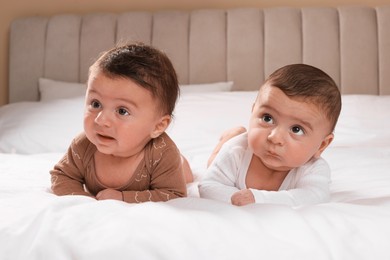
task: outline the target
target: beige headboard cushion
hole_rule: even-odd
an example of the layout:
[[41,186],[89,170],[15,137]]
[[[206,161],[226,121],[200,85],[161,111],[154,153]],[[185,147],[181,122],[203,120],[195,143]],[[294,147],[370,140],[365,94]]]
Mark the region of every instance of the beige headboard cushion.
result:
[[98,13],[83,15],[66,14],[49,17],[27,17],[13,21],[10,32],[10,72],[9,83],[10,102],[38,99],[38,77],[44,77],[57,80],[76,82],[85,82],[87,78],[88,68],[99,53],[119,43],[130,41],[142,41],[157,47],[166,52],[173,62],[178,74],[180,83],[208,83],[222,81],[234,81],[234,90],[256,90],[268,75],[274,70],[284,65],[294,63],[306,63],[319,67],[332,76],[344,94],[390,94],[390,5],[374,8],[358,6],[348,6],[336,8],[271,8],[263,9],[251,8],[220,10],[168,11],[154,12]]

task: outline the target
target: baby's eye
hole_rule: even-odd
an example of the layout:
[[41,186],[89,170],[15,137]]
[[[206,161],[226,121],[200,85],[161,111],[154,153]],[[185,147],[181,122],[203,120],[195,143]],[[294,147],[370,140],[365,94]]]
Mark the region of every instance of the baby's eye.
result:
[[128,109],[122,108],[118,108],[117,111],[120,115],[125,116],[130,115],[130,113],[126,110]]
[[305,134],[304,129],[299,126],[293,126],[291,129],[292,133],[296,134],[297,135],[301,135]]
[[266,123],[271,124],[275,123],[274,122],[273,117],[268,114],[264,114],[266,115],[263,115],[261,119]]
[[101,106],[100,102],[96,100],[92,100],[90,105],[93,109],[97,109],[101,108]]

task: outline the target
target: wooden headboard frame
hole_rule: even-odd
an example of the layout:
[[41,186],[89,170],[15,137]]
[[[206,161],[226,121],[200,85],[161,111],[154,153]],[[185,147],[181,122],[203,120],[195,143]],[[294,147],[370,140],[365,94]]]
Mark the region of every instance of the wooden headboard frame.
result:
[[234,90],[255,90],[272,71],[284,65],[294,63],[306,63],[319,67],[331,75],[338,84],[343,94],[368,94],[381,95],[390,94],[390,5],[374,8],[359,6],[347,6],[336,8],[271,8],[263,9],[251,8],[220,10],[168,11],[155,12],[95,13],[84,15],[63,14],[50,17],[27,17],[14,20],[10,29],[9,97],[11,102],[27,100],[38,100],[38,81],[40,77],[72,82],[86,82],[88,68],[98,54],[118,43],[136,40],[151,44],[166,52],[173,62],[181,83],[208,83],[222,81],[234,81]]

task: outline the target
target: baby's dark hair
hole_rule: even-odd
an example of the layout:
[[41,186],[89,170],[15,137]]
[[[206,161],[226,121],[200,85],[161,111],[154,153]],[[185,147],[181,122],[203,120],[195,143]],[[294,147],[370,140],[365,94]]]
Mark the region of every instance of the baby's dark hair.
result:
[[90,73],[97,70],[102,72],[108,77],[114,78],[121,77],[129,79],[152,93],[153,97],[157,99],[160,103],[160,108],[164,114],[172,115],[180,91],[175,70],[170,60],[165,53],[151,46],[141,43],[132,43],[125,45],[116,47],[102,54],[96,62],[90,67]]
[[319,109],[323,111],[331,124],[331,131],[334,131],[341,109],[341,94],[336,84],[332,78],[322,70],[312,66],[304,64],[291,64],[278,69],[269,76],[265,83],[278,88],[285,93],[284,94],[293,99],[300,100],[317,105]]

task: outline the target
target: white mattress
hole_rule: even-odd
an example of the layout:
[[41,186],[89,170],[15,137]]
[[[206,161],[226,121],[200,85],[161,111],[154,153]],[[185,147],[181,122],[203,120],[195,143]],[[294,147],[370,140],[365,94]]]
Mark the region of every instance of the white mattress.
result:
[[[195,182],[188,185],[189,197],[158,203],[129,204],[114,200],[99,201],[83,196],[56,196],[51,193],[49,171],[63,154],[74,132],[81,131],[82,98],[42,102],[16,103],[0,109],[0,246],[0,259],[217,259],[390,259],[390,165],[390,115],[379,111],[390,111],[390,96],[343,96],[343,110],[335,133],[336,139],[323,155],[332,168],[331,202],[317,205],[294,208],[278,205],[260,204],[238,207],[198,197],[197,184],[204,172],[207,159],[223,130],[239,125],[247,125],[251,107],[257,92],[210,92],[206,93],[184,93],[178,104],[174,122],[168,131],[190,163],[195,175]],[[60,118],[55,126],[50,118],[54,115]]]

